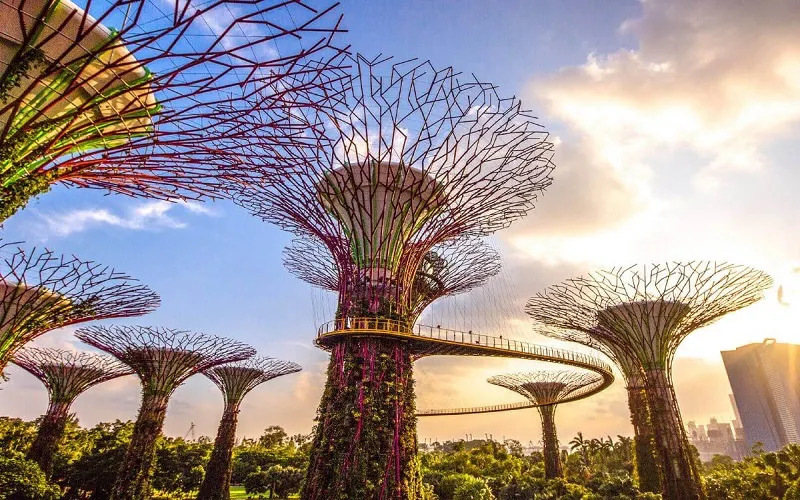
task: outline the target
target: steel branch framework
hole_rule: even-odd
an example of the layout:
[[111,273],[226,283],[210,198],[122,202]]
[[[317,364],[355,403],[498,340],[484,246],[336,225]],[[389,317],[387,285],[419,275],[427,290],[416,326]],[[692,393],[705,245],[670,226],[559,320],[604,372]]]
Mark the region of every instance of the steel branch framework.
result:
[[625,357],[635,359],[641,367],[662,479],[662,490],[666,498],[694,499],[703,497],[700,480],[688,444],[678,408],[671,377],[671,368],[675,350],[690,333],[713,322],[727,314],[752,304],[763,297],[763,291],[773,285],[768,274],[747,267],[726,263],[698,261],[685,263],[671,263],[629,267],[597,272],[553,286],[531,298],[526,311],[534,319],[551,327],[579,332],[558,333],[559,338],[580,340],[588,336],[613,355],[618,352]]
[[148,288],[127,275],[101,264],[68,256],[58,255],[47,249],[22,249],[11,243],[5,243],[0,246],[0,371],[4,368],[18,350],[28,342],[50,330],[86,321],[143,315],[156,309],[160,303],[159,297]]
[[[435,246],[462,238],[484,236],[504,227],[531,210],[540,192],[550,184],[552,148],[547,135],[516,99],[501,99],[493,86],[417,60],[398,62],[379,56],[371,60],[357,54],[350,59],[352,70],[337,91],[309,89],[307,101],[324,101],[326,106],[293,110],[288,120],[309,134],[286,144],[265,147],[257,141],[240,145],[240,161],[261,166],[279,158],[285,167],[274,182],[236,193],[234,200],[258,216],[302,237],[313,237],[326,247],[337,267],[339,298],[338,318],[387,318],[412,324],[419,306],[412,296],[421,271]],[[416,443],[411,355],[401,341],[375,333],[360,336],[346,335],[333,347],[327,385],[321,402],[303,498],[309,499],[348,498],[419,498],[422,481],[415,466]],[[243,128],[276,121],[271,109],[242,116]]]
[[[437,245],[427,253],[418,269],[408,297],[409,304],[403,308],[408,311],[408,322],[414,324],[426,308],[439,298],[462,294],[482,285],[490,278],[498,273],[501,267],[499,254],[480,239],[474,238],[464,238]],[[297,277],[321,289],[338,292],[342,280],[359,280],[358,276],[341,276],[337,263],[325,247],[317,240],[310,238],[296,238],[284,251],[284,266]]]
[[[290,119],[300,128],[313,130],[307,140],[267,149],[256,143],[242,148],[242,156],[253,163],[279,156],[291,167],[282,172],[280,180],[261,189],[240,191],[234,198],[256,215],[301,236],[314,237],[330,250],[340,275],[363,277],[359,287],[375,290],[367,293],[367,302],[374,298],[373,313],[377,313],[377,303],[390,297],[387,314],[405,316],[403,296],[410,293],[418,268],[435,245],[462,237],[486,235],[504,227],[531,210],[540,192],[550,184],[552,148],[544,131],[516,99],[501,99],[492,85],[456,74],[451,68],[437,70],[428,62],[410,61],[395,63],[389,58],[367,59],[357,54],[350,62],[355,68],[329,107],[296,110]],[[339,280],[339,295],[352,296],[351,280]],[[273,121],[268,113],[250,113],[246,119]]]
[[[61,182],[72,186],[98,188],[128,195],[170,199],[193,199],[219,196],[224,183],[240,181],[252,174],[225,151],[225,143],[245,132],[236,127],[237,116],[253,109],[310,105],[294,93],[325,84],[338,69],[340,49],[332,42],[341,20],[332,3],[318,10],[301,0],[214,0],[206,2],[175,1],[172,8],[154,0],[98,0],[76,5],[67,0],[4,0],[0,5],[4,26],[0,36],[0,221],[24,205],[29,197],[45,192],[52,183]],[[284,140],[298,132],[282,122],[263,123],[261,141]]]
[[542,432],[543,450],[545,465],[545,476],[550,479],[562,476],[562,470],[554,415],[557,405],[565,400],[571,399],[572,394],[583,391],[591,391],[592,387],[600,386],[604,381],[599,375],[591,373],[571,371],[537,371],[539,372],[519,373],[495,376],[488,379],[489,383],[509,389],[522,395],[535,405],[540,414],[542,422]]
[[198,496],[198,500],[224,500],[229,498],[233,448],[235,443],[235,436],[240,404],[246,395],[257,386],[272,379],[300,371],[301,367],[295,363],[271,358],[255,357],[238,363],[218,366],[207,370],[203,373],[216,384],[223,394],[225,405],[214,446]]
[[29,347],[17,352],[12,361],[39,379],[47,387],[49,398],[49,405],[41,420],[36,437],[28,451],[27,457],[36,462],[49,477],[52,473],[53,457],[63,436],[71,405],[80,394],[98,384],[122,376],[133,374],[132,370],[112,357],[88,353],[55,349]]
[[174,390],[190,376],[221,364],[247,359],[256,353],[252,348],[238,341],[186,331],[164,328],[136,326],[93,326],[79,329],[76,335],[79,339],[96,348],[109,353],[128,366],[139,376],[142,384],[142,402],[128,449],[119,470],[112,492],[112,499],[133,499],[148,498],[150,494],[149,478],[154,464],[156,440],[162,429],[169,399]]
[[650,418],[650,413],[645,388],[645,381],[644,372],[637,358],[617,344],[605,341],[602,333],[598,332],[598,336],[586,332],[552,327],[538,323],[534,329],[542,335],[566,341],[575,342],[599,351],[612,360],[619,370],[625,380],[631,421],[634,431],[634,443],[636,459],[636,473],[640,490],[655,493],[661,491],[661,482],[655,454],[653,427]]

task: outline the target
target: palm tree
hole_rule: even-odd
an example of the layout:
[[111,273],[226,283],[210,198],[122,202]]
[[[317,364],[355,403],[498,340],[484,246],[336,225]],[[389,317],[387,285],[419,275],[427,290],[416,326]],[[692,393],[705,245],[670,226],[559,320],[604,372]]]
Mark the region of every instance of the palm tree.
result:
[[633,448],[633,438],[625,436],[618,435],[618,440],[615,446],[616,451],[618,452],[622,460],[626,463],[632,462],[633,458],[632,450]]
[[588,467],[590,464],[589,451],[588,446],[589,448],[590,441],[585,440],[583,436],[582,432],[579,431],[575,437],[569,443],[571,451],[579,451],[581,454],[584,467]]

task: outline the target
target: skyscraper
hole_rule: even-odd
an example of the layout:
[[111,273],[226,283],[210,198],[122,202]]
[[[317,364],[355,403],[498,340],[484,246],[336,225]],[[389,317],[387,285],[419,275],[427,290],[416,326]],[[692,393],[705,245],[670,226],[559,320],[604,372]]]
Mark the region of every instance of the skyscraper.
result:
[[773,339],[767,339],[763,342],[742,346],[730,351],[722,351],[722,356],[738,410],[737,420],[740,420],[748,446],[753,446],[758,442],[762,443],[765,451],[775,451],[790,443],[800,443],[800,364],[800,345],[782,343],[778,343]]

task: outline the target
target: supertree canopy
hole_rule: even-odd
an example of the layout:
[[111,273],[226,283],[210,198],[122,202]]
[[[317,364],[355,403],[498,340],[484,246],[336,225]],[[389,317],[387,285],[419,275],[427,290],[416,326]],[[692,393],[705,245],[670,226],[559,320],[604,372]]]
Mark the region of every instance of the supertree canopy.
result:
[[661,491],[661,484],[658,465],[655,454],[653,429],[646,397],[644,373],[637,358],[617,344],[604,340],[603,335],[595,336],[579,330],[570,330],[538,325],[536,331],[543,335],[563,340],[579,343],[597,350],[601,352],[611,359],[620,371],[626,383],[631,421],[634,431],[634,444],[636,459],[636,471],[640,490],[655,493]]
[[581,332],[602,345],[611,346],[641,365],[662,480],[662,489],[665,499],[695,499],[704,497],[699,477],[685,433],[672,384],[671,367],[676,348],[690,333],[713,322],[727,314],[752,304],[763,297],[763,291],[772,286],[772,280],[767,274],[747,267],[725,263],[698,261],[685,263],[668,263],[637,267],[619,268],[597,272],[552,286],[529,300],[526,310],[532,318],[549,326]]
[[[253,173],[225,153],[224,142],[243,132],[235,127],[236,116],[254,108],[310,104],[292,96],[295,90],[326,84],[328,71],[336,70],[339,50],[332,45],[332,36],[340,30],[334,3],[317,10],[302,0],[214,0],[207,2],[175,1],[171,6],[155,0],[103,0],[76,5],[67,0],[14,0],[0,4],[0,16],[4,20],[0,35],[0,222],[22,208],[30,197],[46,192],[57,181],[72,186],[97,188],[128,195],[171,200],[219,196],[223,183],[239,181]],[[264,124],[263,141],[280,140],[297,132],[274,123]]]
[[202,485],[197,496],[198,500],[226,500],[230,498],[231,462],[240,405],[246,395],[258,385],[278,377],[300,371],[301,367],[295,363],[269,358],[255,357],[237,363],[217,366],[204,371],[205,375],[214,382],[222,392],[225,404],[213,450],[206,469]]
[[29,347],[17,352],[12,361],[29,372],[40,380],[48,390],[49,404],[46,412],[40,422],[36,437],[28,451],[28,458],[36,462],[49,477],[52,473],[53,457],[63,436],[71,405],[78,396],[89,388],[108,380],[133,373],[131,369],[111,357],[89,353],[54,349]]
[[[410,293],[405,298],[410,302],[403,307],[408,311],[408,321],[413,324],[428,306],[439,298],[461,294],[480,286],[501,270],[499,254],[481,240],[476,238],[463,238],[458,240],[445,242],[435,246],[426,255],[418,268]],[[329,252],[319,241],[312,238],[297,238],[284,251],[284,265],[295,276],[321,289],[333,291],[339,291],[341,280],[357,280],[359,275],[341,276],[337,263]]]
[[567,371],[538,371],[494,376],[488,379],[489,383],[509,389],[522,395],[535,405],[540,414],[542,423],[542,439],[546,478],[554,478],[563,476],[554,415],[557,405],[577,392],[588,391],[602,384],[602,377],[597,374],[587,372]]
[[[516,99],[500,99],[494,86],[458,75],[451,69],[436,70],[430,63],[415,61],[395,62],[389,58],[368,59],[358,54],[351,59],[352,71],[329,106],[300,110],[290,115],[299,128],[310,131],[306,138],[275,148],[264,148],[255,141],[241,148],[242,161],[259,162],[259,157],[280,157],[287,167],[276,181],[257,190],[242,191],[233,199],[258,216],[302,236],[317,238],[333,257],[339,275],[350,278],[338,280],[339,303],[338,318],[386,318],[409,325],[415,320],[414,301],[410,299],[418,272],[437,245],[464,237],[479,237],[501,229],[531,210],[539,194],[550,182],[552,148],[546,134]],[[340,339],[332,347],[326,387],[320,405],[303,497],[308,499],[395,498],[419,498],[422,485],[415,465],[416,445],[411,357],[403,342],[382,331],[351,336],[344,327]],[[268,114],[251,113],[242,120],[274,121]]]
[[39,336],[54,329],[86,321],[143,315],[156,309],[160,303],[159,297],[148,288],[126,275],[106,266],[93,262],[56,254],[49,250],[34,249],[26,250],[17,247],[12,243],[0,244],[0,339],[0,373],[22,346]]
[[141,499],[150,498],[150,478],[154,464],[156,440],[161,433],[169,399],[174,390],[190,376],[221,364],[247,359],[256,353],[252,348],[238,341],[186,331],[154,327],[132,326],[92,326],[79,329],[76,334],[79,339],[96,348],[109,353],[128,366],[139,376],[142,386],[142,401],[129,446],[119,469],[111,495],[111,499]]

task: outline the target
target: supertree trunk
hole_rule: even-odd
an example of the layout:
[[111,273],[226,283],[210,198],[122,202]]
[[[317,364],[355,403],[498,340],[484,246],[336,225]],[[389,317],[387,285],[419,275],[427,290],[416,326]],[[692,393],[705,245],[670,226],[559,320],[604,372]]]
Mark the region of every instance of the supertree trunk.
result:
[[235,444],[235,437],[239,411],[238,406],[227,406],[223,413],[211,456],[208,463],[204,479],[196,500],[230,500],[231,465],[233,448]]
[[634,448],[639,489],[645,492],[657,493],[661,491],[661,479],[655,451],[653,429],[645,389],[641,384],[629,384],[627,388],[629,408],[631,415],[631,420],[634,430]]
[[53,458],[64,433],[69,416],[70,402],[52,402],[48,407],[47,411],[43,417],[35,439],[30,448],[27,454],[27,458],[37,463],[48,478],[52,475],[53,463]]
[[142,500],[151,498],[150,480],[152,473],[152,466],[155,459],[156,442],[161,432],[166,414],[169,395],[144,393],[137,420],[133,430],[132,439],[127,449],[123,462],[120,467],[111,494],[111,500]]
[[652,369],[645,371],[647,396],[654,436],[655,449],[661,465],[663,495],[666,500],[695,500],[705,498],[702,490],[701,481],[684,431],[673,388],[664,369]]
[[327,382],[320,404],[308,471],[302,497],[307,500],[394,499],[413,500],[421,498],[421,480],[416,459],[416,426],[411,357],[402,341],[362,337],[342,340],[332,349]]
[[541,416],[542,424],[542,431],[543,451],[545,467],[545,478],[550,479],[557,478],[563,476],[557,434],[554,417],[555,409],[555,405],[545,405],[538,408]]

